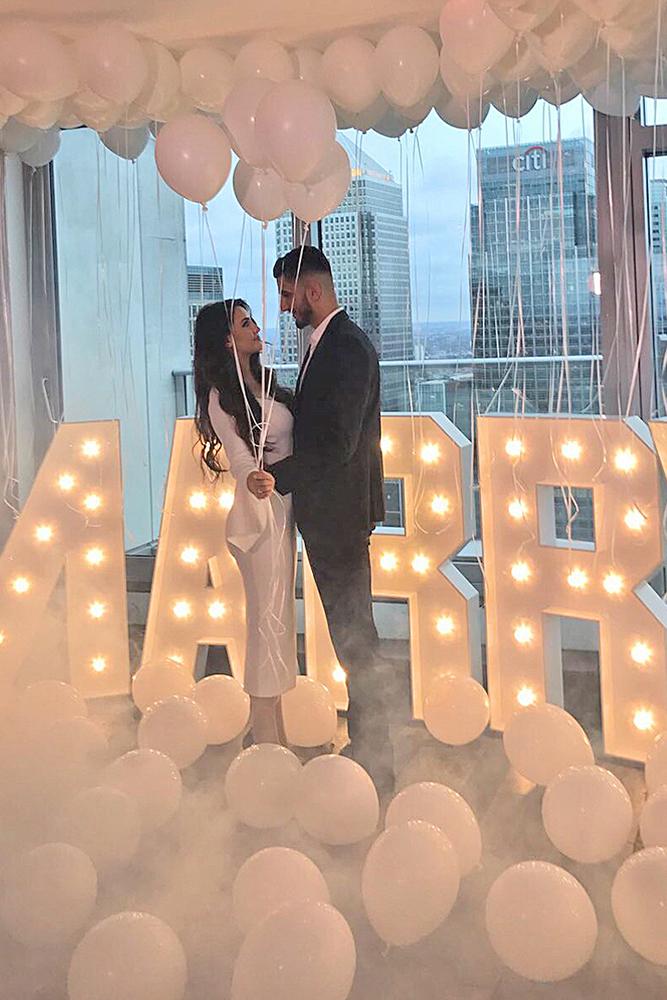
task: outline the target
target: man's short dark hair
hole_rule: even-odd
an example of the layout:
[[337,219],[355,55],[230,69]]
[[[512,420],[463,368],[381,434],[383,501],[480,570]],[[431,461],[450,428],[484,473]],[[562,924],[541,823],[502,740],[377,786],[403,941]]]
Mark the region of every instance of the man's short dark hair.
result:
[[309,245],[293,249],[283,256],[277,259],[273,268],[273,277],[278,280],[283,278],[291,282],[296,281],[298,276],[313,275],[326,275],[332,281],[332,273],[330,264],[327,258],[319,248]]

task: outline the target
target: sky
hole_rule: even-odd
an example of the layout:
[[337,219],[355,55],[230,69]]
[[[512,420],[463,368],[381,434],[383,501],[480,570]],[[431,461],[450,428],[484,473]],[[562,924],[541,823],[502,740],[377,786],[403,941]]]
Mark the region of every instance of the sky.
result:
[[[508,119],[493,108],[481,128],[472,133],[447,125],[433,112],[413,134],[408,133],[401,139],[390,139],[371,132],[359,137],[361,148],[391,172],[403,189],[404,203],[409,225],[413,316],[414,323],[469,321],[469,305],[467,267],[467,225],[468,205],[476,200],[475,152],[477,148],[554,141],[558,134],[558,111],[541,99],[532,111],[519,121]],[[275,257],[274,225],[270,224],[262,235],[262,225],[246,216],[233,195],[231,176],[224,189],[209,205],[206,213],[192,203],[186,203],[186,230],[188,262],[222,266],[227,295],[235,293],[249,301],[259,321],[268,331],[277,327],[277,298],[270,271]],[[575,99],[560,110],[562,139],[593,135],[593,114],[582,98]],[[266,268],[262,279],[262,243],[264,238]]]

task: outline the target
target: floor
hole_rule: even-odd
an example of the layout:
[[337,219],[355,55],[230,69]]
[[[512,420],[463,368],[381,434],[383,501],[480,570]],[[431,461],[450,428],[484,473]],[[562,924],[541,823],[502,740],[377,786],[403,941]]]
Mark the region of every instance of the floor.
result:
[[[369,844],[332,850],[310,840],[293,823],[276,832],[258,832],[235,826],[224,802],[223,776],[240,745],[208,750],[200,761],[183,774],[186,790],[179,815],[164,829],[145,842],[132,867],[101,889],[96,918],[124,909],[145,909],[165,919],[179,935],[188,955],[189,982],[186,1000],[227,1000],[234,960],[242,941],[231,916],[231,886],[242,861],[262,847],[279,844],[303,850],[319,865],[329,884],[332,900],[350,923],[357,943],[358,964],[351,1000],[536,1000],[628,1000],[667,997],[667,969],[649,964],[629,949],[615,929],[609,903],[611,883],[622,857],[604,865],[586,866],[568,862],[552,847],[543,830],[540,813],[542,791],[521,780],[509,767],[499,736],[489,732],[467,747],[455,749],[436,743],[416,722],[393,731],[399,788],[420,780],[442,781],[466,797],[480,823],[484,847],[481,867],[462,881],[459,898],[447,921],[429,939],[409,948],[387,950],[368,926],[360,900],[360,873]],[[589,891],[598,915],[600,933],[593,959],[579,974],[560,984],[540,985],[522,979],[502,967],[489,946],[484,926],[484,901],[492,881],[508,864],[535,858],[556,862],[571,871]],[[67,956],[44,956],[37,964],[15,948],[7,950],[0,993],[1,1000],[67,1000],[63,985]],[[594,659],[584,654],[570,661],[566,679],[566,700],[599,745],[599,705]],[[107,702],[102,719],[119,754],[133,745],[136,717],[128,701]],[[638,811],[644,796],[642,769],[601,761],[623,781]],[[635,849],[635,830],[623,854]],[[338,741],[345,742],[343,726]]]

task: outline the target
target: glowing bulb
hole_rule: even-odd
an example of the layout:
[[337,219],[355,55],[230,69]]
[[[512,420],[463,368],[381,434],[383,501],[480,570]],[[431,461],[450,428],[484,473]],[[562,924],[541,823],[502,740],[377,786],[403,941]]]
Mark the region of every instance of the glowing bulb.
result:
[[73,475],[69,473],[63,473],[58,477],[57,484],[60,490],[64,492],[69,492],[74,488],[76,481]]
[[6,637],[5,633],[0,631],[0,646],[4,644]]
[[441,615],[436,622],[436,629],[441,636],[450,636],[454,631],[454,622],[452,617],[448,615]]
[[81,448],[81,453],[83,457],[90,458],[100,457],[99,456],[101,452],[101,447],[99,441],[93,439],[89,439],[84,441]]
[[393,450],[393,440],[389,436],[383,435],[381,438],[380,444],[381,450],[383,454],[391,454]]
[[195,565],[199,559],[199,550],[193,546],[186,546],[181,552],[180,558],[182,562],[188,565]]
[[424,554],[417,554],[412,561],[412,567],[415,572],[421,574],[425,574],[428,570],[430,566],[430,560]]
[[636,532],[641,531],[644,527],[647,519],[646,518],[637,507],[629,507],[625,515],[624,522],[628,529]]
[[583,448],[577,440],[566,440],[561,447],[561,456],[567,460],[578,461],[581,457]]
[[383,570],[390,572],[396,570],[398,565],[398,560],[395,554],[390,552],[385,552],[380,559],[380,565]]
[[338,663],[334,668],[332,672],[332,676],[335,682],[343,683],[347,680],[347,675],[344,669]]
[[506,454],[511,458],[520,458],[524,451],[523,441],[518,436],[507,440],[505,447]]
[[528,512],[527,506],[524,500],[519,498],[515,498],[508,504],[508,512],[511,517],[516,520],[521,520],[525,518]]
[[220,494],[218,500],[219,507],[223,510],[228,511],[231,509],[234,501],[234,492],[231,490],[223,490]]
[[106,659],[102,656],[95,656],[91,661],[91,666],[93,670],[99,673],[103,672],[106,668]]
[[84,499],[84,506],[86,510],[93,512],[97,510],[101,507],[102,502],[101,498],[98,494],[92,493],[87,495]]
[[514,633],[514,637],[517,643],[521,645],[526,645],[531,643],[534,637],[533,627],[528,624],[522,623],[515,628]]
[[30,590],[31,586],[29,579],[23,576],[19,576],[13,580],[11,586],[15,593],[22,595],[26,593]]
[[98,547],[90,547],[85,554],[85,561],[91,566],[100,566],[104,560],[104,552],[102,548]]
[[516,582],[521,583],[528,581],[532,574],[530,567],[526,561],[518,561],[511,565],[511,575]]
[[100,601],[94,601],[88,607],[88,614],[93,618],[97,620],[101,619],[106,614],[106,605]]
[[434,514],[439,515],[444,515],[450,510],[450,503],[448,499],[442,495],[438,494],[433,497],[431,508]]
[[573,568],[567,576],[567,583],[574,589],[581,590],[585,589],[588,584],[588,574],[583,570],[579,568]]
[[181,620],[185,619],[191,616],[192,611],[190,603],[185,600],[180,600],[175,602],[172,608],[173,613],[175,617]]
[[624,473],[632,472],[637,467],[637,456],[630,448],[616,450],[614,458],[614,464],[617,471]]
[[440,448],[438,444],[432,443],[427,443],[422,446],[420,454],[422,461],[426,464],[434,464],[440,457]]
[[654,713],[647,709],[637,709],[634,714],[633,719],[633,723],[637,729],[643,732],[649,731],[653,729],[655,725]]
[[537,702],[537,695],[533,688],[526,685],[517,692],[517,702],[523,707],[529,707]]
[[37,542],[48,542],[52,540],[54,533],[53,528],[48,525],[40,525],[36,527],[34,535]]
[[606,592],[611,595],[618,595],[622,593],[624,588],[624,579],[619,573],[611,572],[604,577],[603,586]]
[[632,659],[637,665],[644,666],[652,659],[652,651],[646,642],[638,641],[632,647],[630,653]]
[[208,500],[207,495],[202,491],[195,491],[189,495],[189,505],[192,510],[200,511],[207,509]]
[[221,619],[226,614],[226,606],[220,601],[213,601],[208,607],[208,613],[211,618],[215,620]]

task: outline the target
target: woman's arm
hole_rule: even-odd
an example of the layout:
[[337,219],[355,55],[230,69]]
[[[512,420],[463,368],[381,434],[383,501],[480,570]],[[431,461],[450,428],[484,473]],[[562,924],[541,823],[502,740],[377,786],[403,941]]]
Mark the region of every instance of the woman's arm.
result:
[[229,464],[230,470],[236,481],[246,486],[248,475],[257,469],[257,463],[254,456],[246,444],[237,432],[235,419],[223,410],[219,402],[217,390],[213,389],[209,396],[208,412],[212,427],[222,444]]

